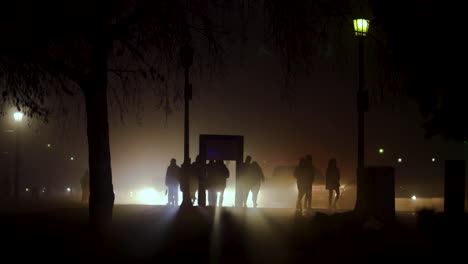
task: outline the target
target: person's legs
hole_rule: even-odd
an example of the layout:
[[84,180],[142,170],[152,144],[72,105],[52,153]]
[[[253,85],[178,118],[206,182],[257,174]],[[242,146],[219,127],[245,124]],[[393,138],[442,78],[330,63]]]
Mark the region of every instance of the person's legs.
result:
[[177,186],[175,186],[173,192],[174,205],[177,206],[178,206],[178,193],[179,187]]
[[299,190],[298,192],[298,196],[296,205],[296,209],[300,211],[302,211],[302,200],[305,194],[302,190]]
[[215,197],[215,193],[213,189],[211,188],[209,188],[208,191],[208,205],[210,206],[214,206],[216,201]]
[[244,207],[248,207],[247,202],[248,204],[248,197],[250,190],[247,186],[246,188],[245,186],[243,196],[243,201]]
[[173,190],[172,186],[167,186],[167,195],[168,201],[167,205],[172,205],[173,203]]
[[336,193],[336,195],[334,205],[335,210],[337,207],[337,203],[340,197],[340,191],[338,186],[335,191]]
[[333,208],[332,207],[333,192],[333,189],[329,189],[329,209]]
[[253,207],[256,208],[257,206],[258,192],[259,194],[260,185],[255,185],[254,187],[253,185],[252,192],[252,197]]
[[224,190],[225,189],[221,190],[219,200],[219,207],[222,207],[223,203],[224,194]]

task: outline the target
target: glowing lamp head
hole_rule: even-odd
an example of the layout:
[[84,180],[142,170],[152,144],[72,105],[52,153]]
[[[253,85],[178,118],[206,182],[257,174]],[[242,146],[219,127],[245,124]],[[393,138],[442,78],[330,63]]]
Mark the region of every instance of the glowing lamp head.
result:
[[397,159],[398,163],[402,163],[403,159],[402,161],[402,158],[399,158]]
[[67,187],[66,190],[67,192],[71,192],[71,188],[69,187]]
[[361,37],[365,37],[367,34],[369,27],[370,22],[368,21],[370,20],[362,18],[358,18],[353,20],[354,30],[356,36]]
[[416,200],[417,199],[416,195],[414,195],[410,198],[413,200]]
[[51,144],[49,142],[47,145],[47,148],[51,148]]
[[74,157],[72,155],[70,158],[71,161],[74,161]]
[[25,188],[25,191],[28,192],[29,192],[29,188]]
[[378,151],[379,154],[384,154],[384,149],[383,148],[379,148]]
[[435,162],[437,160],[434,158],[432,158],[432,162]]
[[15,112],[13,115],[15,122],[21,122],[23,118],[24,114],[23,113],[18,111],[19,112]]

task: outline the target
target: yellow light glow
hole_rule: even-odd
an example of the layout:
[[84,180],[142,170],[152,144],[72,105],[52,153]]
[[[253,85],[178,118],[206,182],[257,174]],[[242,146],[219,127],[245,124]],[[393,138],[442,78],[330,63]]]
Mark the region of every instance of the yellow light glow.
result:
[[411,198],[412,200],[416,200],[417,198],[414,194]]
[[385,149],[381,148],[378,150],[379,154],[384,154],[384,150]]
[[23,118],[24,114],[18,111],[17,113],[16,111],[13,115],[15,121],[17,122],[21,122]]
[[361,18],[359,18],[353,20],[355,35],[358,36],[362,36],[362,37],[366,36],[369,28],[369,20]]

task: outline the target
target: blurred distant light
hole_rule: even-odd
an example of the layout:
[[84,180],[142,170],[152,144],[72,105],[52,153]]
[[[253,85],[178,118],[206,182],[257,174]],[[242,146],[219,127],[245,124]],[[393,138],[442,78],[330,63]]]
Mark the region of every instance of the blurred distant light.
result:
[[384,154],[384,149],[383,148],[379,148],[378,151],[379,154]]
[[51,144],[47,144],[47,148],[50,148],[51,146]]
[[67,192],[71,192],[71,188],[69,187],[67,187],[66,190]]
[[137,197],[138,202],[142,204],[154,205],[155,204],[158,202],[158,193],[152,188],[147,188],[138,192]]
[[24,114],[18,111],[17,113],[16,111],[13,115],[15,121],[17,122],[21,122],[23,118]]
[[397,160],[399,164],[400,163],[403,161],[402,158],[398,158]]
[[410,198],[413,200],[416,200],[417,199],[416,195],[414,195]]
[[133,193],[134,192],[130,191],[130,197],[133,198]]
[[432,162],[436,162],[436,159],[434,158],[432,158]]
[[29,192],[29,188],[25,188],[25,191],[28,192]]
[[70,160],[73,161],[74,159],[73,155],[72,157],[71,155]]

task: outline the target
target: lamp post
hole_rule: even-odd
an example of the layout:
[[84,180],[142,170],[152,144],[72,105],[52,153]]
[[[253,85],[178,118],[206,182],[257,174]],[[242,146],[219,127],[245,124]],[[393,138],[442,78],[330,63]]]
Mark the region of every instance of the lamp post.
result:
[[364,18],[355,18],[353,21],[355,35],[358,40],[358,83],[357,100],[358,122],[358,147],[357,170],[357,194],[356,207],[357,211],[362,205],[362,186],[361,182],[363,177],[365,164],[364,165],[365,149],[365,135],[364,131],[365,127],[365,112],[367,112],[369,104],[368,99],[368,92],[364,86],[364,43],[369,27],[369,20]]
[[[190,164],[189,147],[189,102],[192,98],[192,86],[189,82],[189,69],[192,65],[194,52],[192,46],[186,44],[181,47],[180,51],[180,55],[181,63],[184,69],[185,82],[184,87],[184,151],[184,161],[182,167],[185,169],[181,171],[183,172],[187,169]],[[191,202],[189,190],[189,180],[188,175],[182,175],[183,179],[181,183],[184,185],[183,192],[183,197],[182,206],[190,206]]]
[[20,124],[23,118],[23,113],[19,112],[15,112],[13,115],[14,120],[16,124],[15,135],[15,169],[14,190],[14,198],[17,202],[18,201],[20,196],[20,187],[19,183],[20,177],[19,169],[20,165],[20,152],[19,154],[20,148]]

